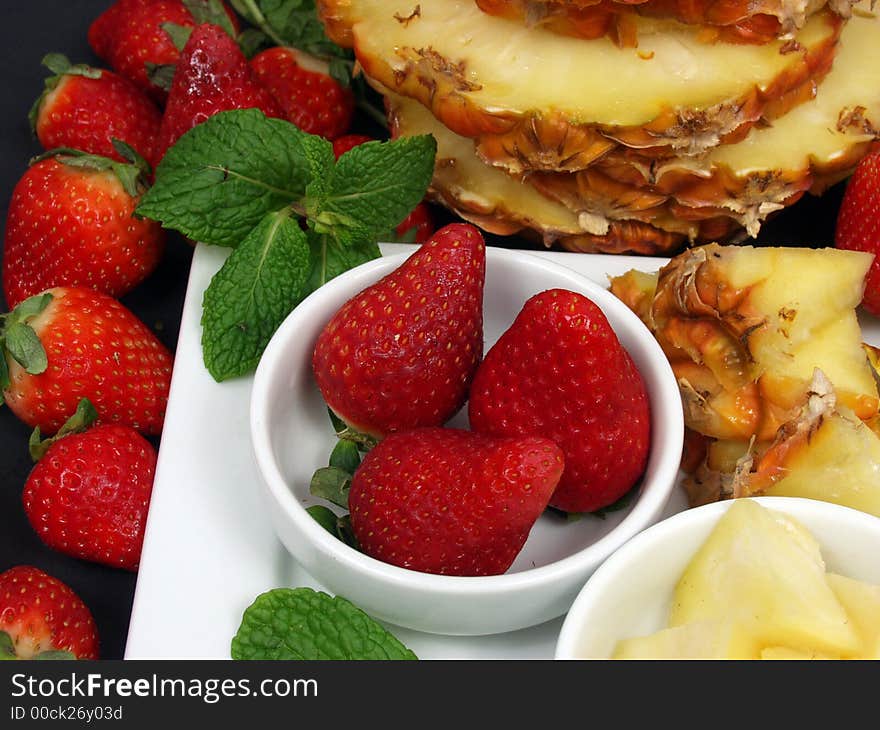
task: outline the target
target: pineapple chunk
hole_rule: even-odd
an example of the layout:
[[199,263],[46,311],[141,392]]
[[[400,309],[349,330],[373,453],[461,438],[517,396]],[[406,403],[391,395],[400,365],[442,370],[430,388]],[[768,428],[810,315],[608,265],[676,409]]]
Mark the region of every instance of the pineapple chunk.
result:
[[831,588],[851,619],[863,643],[864,649],[861,657],[867,659],[880,659],[880,586],[866,583],[833,573],[827,573],[827,580]]
[[786,516],[775,513],[748,499],[741,499],[733,502],[690,562],[675,589],[669,623],[673,627],[701,621],[732,621],[740,624],[764,646],[806,646],[828,654],[853,655],[859,651],[861,643],[846,614],[825,579],[825,568],[818,545],[805,529]]
[[[831,375],[839,402],[865,420],[874,417],[880,408],[876,380],[864,351],[854,311],[860,300],[872,255],[838,250],[711,245],[684,251],[660,271],[649,316],[642,302],[636,311],[653,332],[672,365],[681,386],[687,427],[716,439],[748,442],[754,436],[760,441],[772,441],[779,427],[793,418],[807,398],[814,368]],[[611,289],[626,302],[637,303],[638,284],[620,278],[612,280]]]
[[663,629],[649,636],[629,638],[619,641],[611,658],[618,659],[758,659],[760,646],[753,635],[738,624],[720,620],[711,620],[686,624],[681,626]]
[[700,29],[670,21],[639,17],[634,21],[639,48],[620,48],[608,37],[587,42],[482,13],[472,0],[424,0],[417,4],[390,3],[385,0],[321,0],[319,7],[327,31],[337,42],[353,46],[366,75],[392,90],[423,102],[448,128],[464,136],[477,138],[484,158],[518,173],[527,169],[572,170],[584,168],[619,144],[694,155],[741,136],[755,122],[785,113],[791,104],[809,98],[816,82],[829,70],[843,21],[827,9],[813,14],[792,42],[779,40],[753,45],[701,42]]

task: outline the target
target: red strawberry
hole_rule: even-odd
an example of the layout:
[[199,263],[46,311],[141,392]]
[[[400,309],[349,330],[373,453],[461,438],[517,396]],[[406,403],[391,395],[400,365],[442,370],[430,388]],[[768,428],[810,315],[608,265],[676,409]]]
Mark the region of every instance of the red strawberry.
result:
[[88,41],[94,51],[116,71],[147,91],[157,100],[164,101],[167,92],[152,81],[151,73],[156,67],[173,68],[181,55],[168,29],[189,29],[203,22],[223,22],[236,34],[239,28],[237,17],[224,6],[225,18],[215,17],[208,3],[203,3],[197,19],[181,0],[119,0],[92,23],[88,33]]
[[650,418],[648,397],[640,374],[600,309],[582,294],[555,288],[529,298],[511,327],[503,334],[487,354],[474,379],[470,394],[469,413],[471,427],[476,431],[501,436],[540,434],[554,440],[565,453],[566,469],[550,504],[568,512],[591,512],[615,502],[635,484],[645,469],[650,439]]
[[83,399],[76,415],[69,420],[56,437],[40,445],[32,437],[32,452],[38,460],[28,477],[23,494],[24,509],[32,527],[47,546],[71,556],[133,571],[138,569],[157,456],[156,449],[132,427],[111,424],[89,427],[97,414],[87,400]]
[[119,297],[133,289],[156,268],[164,252],[165,234],[158,222],[131,217],[143,188],[137,181],[138,168],[100,157],[71,155],[41,160],[27,170],[14,189],[7,216],[2,278],[6,302],[11,308],[28,297],[53,286],[85,286]]
[[284,47],[274,47],[258,53],[251,61],[251,65],[260,80],[271,93],[284,111],[285,118],[304,131],[334,140],[347,132],[351,124],[355,103],[353,92],[330,76],[328,64],[296,49]]
[[173,143],[188,130],[219,112],[236,109],[258,108],[268,116],[282,117],[283,113],[269,93],[257,80],[245,57],[235,42],[218,26],[205,24],[197,27],[192,33],[181,54],[163,117],[155,159],[157,163]]
[[61,147],[72,148],[126,162],[111,142],[114,138],[125,142],[146,159],[151,159],[161,120],[161,111],[142,91],[126,79],[111,72],[82,65],[72,66],[66,58],[57,54],[50,54],[42,62],[56,74],[46,79],[46,89],[36,102],[31,113],[31,122],[39,141],[46,150]]
[[[42,655],[46,658],[98,659],[98,634],[91,612],[71,588],[61,581],[32,566],[17,566],[0,573],[0,658],[12,658],[3,653],[22,659],[29,659]],[[67,656],[52,655],[46,652],[67,652]]]
[[471,225],[453,224],[442,229],[397,269],[347,302],[331,320],[319,336],[314,352],[313,367],[317,382],[327,404],[343,420],[358,431],[376,436],[417,426],[441,426],[464,405],[470,383],[482,353],[482,301],[485,271],[485,246],[481,233]]
[[399,238],[412,242],[421,244],[428,240],[434,232],[435,228],[434,220],[430,208],[427,203],[423,201],[418,204],[403,221],[396,228],[396,232]]
[[144,433],[159,434],[162,428],[172,369],[172,354],[135,315],[110,296],[84,288],[59,287],[26,300],[3,318],[0,383],[6,404],[25,423],[46,433],[56,433],[84,396],[93,403],[102,422],[129,425]]
[[334,139],[332,143],[334,156],[337,160],[344,154],[355,147],[366,142],[375,141],[372,137],[361,134],[348,134]]
[[842,249],[861,251],[872,253],[875,257],[866,278],[866,285],[862,303],[865,309],[875,315],[880,316],[880,152],[875,152],[861,160],[847,184],[837,217],[835,236],[835,247]]
[[552,442],[542,437],[496,438],[456,429],[426,428],[389,435],[369,452],[353,476],[349,498],[352,528],[362,552],[385,562],[423,572],[471,576],[500,574],[507,570],[523,546],[531,528],[546,506],[564,468],[563,452]]
[[[396,227],[395,232],[399,239],[421,244],[428,240],[435,231],[436,226],[429,205],[424,201],[419,203],[401,223]],[[360,134],[348,134],[333,140],[333,150],[336,160],[348,151],[366,142],[376,141],[371,137]]]

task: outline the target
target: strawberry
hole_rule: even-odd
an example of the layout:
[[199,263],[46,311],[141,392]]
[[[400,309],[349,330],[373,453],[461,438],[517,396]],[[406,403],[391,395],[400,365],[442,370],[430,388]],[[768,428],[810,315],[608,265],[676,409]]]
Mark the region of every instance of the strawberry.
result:
[[344,154],[355,147],[366,142],[377,141],[369,136],[361,134],[346,134],[333,140],[332,143],[334,156],[337,160]]
[[36,101],[31,111],[30,119],[38,139],[46,150],[61,147],[72,148],[122,161],[127,161],[113,145],[114,138],[126,143],[147,160],[152,157],[161,119],[161,111],[140,89],[126,79],[111,72],[84,65],[72,65],[65,57],[58,54],[49,54],[42,61],[55,74],[46,79],[44,92]]
[[554,440],[565,452],[565,471],[549,504],[567,512],[591,512],[611,504],[632,488],[645,469],[650,439],[649,403],[642,377],[600,309],[584,295],[556,288],[536,295],[528,300],[511,326],[488,352],[475,375],[470,394],[469,411],[470,426],[476,431],[501,436],[540,434]]
[[435,230],[433,215],[429,206],[426,202],[421,201],[396,228],[396,233],[399,239],[421,244],[428,240],[433,234]]
[[837,217],[835,233],[835,247],[842,249],[870,252],[876,256],[866,277],[865,288],[862,304],[867,311],[880,317],[880,152],[874,152],[861,160],[846,186]]
[[155,448],[131,426],[108,424],[90,427],[97,415],[87,399],[83,399],[76,413],[62,428],[58,436],[40,444],[38,429],[31,441],[32,453],[38,460],[28,476],[23,494],[24,509],[30,523],[42,541],[49,547],[71,556],[133,571],[138,569],[157,456]]
[[482,304],[485,269],[485,245],[479,230],[467,224],[451,224],[441,230],[392,273],[349,300],[334,316],[320,334],[314,350],[313,367],[319,388],[330,408],[353,429],[378,437],[397,430],[442,425],[464,405],[471,380],[482,353]]
[[0,659],[63,658],[98,659],[98,634],[91,612],[76,593],[65,583],[32,566],[17,566],[0,573]]
[[[427,202],[421,201],[395,229],[397,239],[421,244],[428,240],[433,234],[436,228],[431,210]],[[370,136],[359,134],[348,134],[333,140],[333,150],[336,160],[348,151],[366,142],[377,141]]]
[[155,159],[156,164],[172,144],[189,129],[219,112],[235,109],[258,108],[268,116],[282,117],[283,113],[267,90],[259,83],[246,58],[234,41],[218,26],[203,23],[193,31],[181,54],[169,95],[160,130]]
[[119,297],[130,291],[152,273],[161,259],[165,242],[165,233],[158,222],[131,217],[144,187],[139,181],[137,167],[97,156],[70,154],[43,159],[30,167],[15,186],[8,210],[3,261],[2,280],[7,304],[12,307],[30,296],[53,286],[85,286]]
[[172,354],[139,319],[113,297],[85,288],[57,287],[21,302],[11,313],[2,316],[0,335],[0,385],[6,405],[25,423],[49,434],[57,432],[84,396],[95,405],[101,422],[129,425],[146,434],[159,434],[162,428],[172,369]]
[[354,95],[350,88],[344,86],[330,76],[328,64],[310,55],[296,49],[284,47],[273,47],[258,53],[250,62],[259,79],[271,93],[283,110],[285,118],[306,132],[334,140],[347,132],[352,120],[355,104]]
[[369,452],[353,476],[349,497],[351,525],[362,552],[381,561],[422,572],[472,576],[505,573],[521,549],[533,525],[543,511],[563,471],[564,459],[561,450],[550,440],[540,437],[496,438],[457,429],[425,428],[389,435]]
[[185,36],[186,31],[203,22],[222,23],[235,36],[239,28],[237,17],[222,3],[223,16],[219,16],[211,2],[197,0],[186,3],[181,0],[118,0],[92,23],[88,32],[88,42],[98,57],[102,58],[119,74],[126,77],[159,101],[165,101],[167,90],[156,84],[154,75],[157,69],[172,69],[179,59],[180,51],[174,40]]

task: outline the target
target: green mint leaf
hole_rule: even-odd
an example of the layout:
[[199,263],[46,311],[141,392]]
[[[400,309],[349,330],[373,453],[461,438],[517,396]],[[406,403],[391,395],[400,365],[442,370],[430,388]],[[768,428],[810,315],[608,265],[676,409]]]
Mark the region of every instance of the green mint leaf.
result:
[[348,440],[339,440],[331,453],[329,460],[329,466],[338,468],[351,474],[354,474],[361,462],[361,456],[356,444]]
[[310,231],[308,237],[310,252],[310,275],[307,284],[307,291],[313,291],[340,274],[358,265],[380,257],[381,253],[377,243],[373,241],[364,241],[352,242],[347,245],[342,244],[325,235],[316,234]]
[[45,371],[48,365],[47,355],[39,338],[30,326],[17,320],[7,327],[5,333],[5,346],[10,355],[30,374],[39,374]]
[[245,611],[238,631],[231,643],[231,657],[238,660],[410,660],[418,658],[379,623],[346,599],[307,588],[279,588],[263,593]]
[[310,493],[314,496],[327,500],[348,510],[348,498],[351,486],[352,474],[344,469],[332,466],[320,468],[314,472],[310,484]]
[[259,224],[232,253],[212,280],[204,295],[202,322],[203,328],[202,341],[204,361],[210,373],[218,381],[249,373],[256,368],[262,353],[278,326],[302,298],[309,265],[309,253],[305,234],[285,210],[267,214]]
[[165,227],[172,228],[195,240],[218,245],[237,246],[268,212],[281,210],[303,198],[313,170],[305,145],[315,145],[310,136],[285,120],[268,118],[258,109],[246,109],[218,113],[187,132],[168,151],[157,168],[155,183],[143,197],[136,211],[138,215],[160,221]]
[[38,425],[34,430],[29,439],[29,451],[32,459],[35,463],[41,459],[52,444],[69,434],[82,432],[89,428],[98,418],[98,413],[88,398],[81,398],[75,412],[62,426],[55,435],[44,440]]
[[382,142],[367,142],[352,149],[338,160],[324,185],[323,195],[308,196],[305,205],[310,224],[317,233],[331,236],[345,246],[358,241],[376,241],[381,234],[399,225],[424,197],[433,174],[437,142],[429,134]]

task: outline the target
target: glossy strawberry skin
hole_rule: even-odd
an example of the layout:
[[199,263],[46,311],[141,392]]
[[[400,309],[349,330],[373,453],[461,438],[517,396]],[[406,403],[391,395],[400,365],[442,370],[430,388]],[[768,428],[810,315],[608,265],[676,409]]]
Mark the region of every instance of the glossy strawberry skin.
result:
[[261,82],[268,89],[284,111],[285,118],[304,131],[333,140],[343,135],[349,130],[354,112],[355,102],[353,92],[331,77],[321,63],[297,50],[283,47],[274,47],[263,51],[252,58],[250,63]]
[[355,429],[376,436],[414,427],[442,425],[464,405],[473,374],[482,355],[483,335],[482,303],[485,274],[485,245],[479,230],[467,224],[452,224],[441,230],[397,269],[344,304],[319,335],[313,355],[313,370],[320,390],[331,410]]
[[564,468],[563,453],[553,442],[541,437],[493,438],[463,430],[438,428],[426,428],[391,434],[369,452],[353,476],[349,500],[352,527],[362,551],[378,560],[421,572],[465,576],[504,574],[521,550],[534,523],[544,510]]
[[32,566],[17,566],[0,573],[0,631],[6,632],[12,639],[16,655],[20,658],[27,659],[46,651],[69,651],[79,659],[96,659],[100,656],[97,630],[91,612],[71,588],[61,581]]
[[158,164],[169,147],[181,136],[193,127],[220,112],[236,109],[256,108],[273,117],[283,117],[283,112],[269,93],[258,81],[247,60],[235,42],[219,26],[204,24],[194,29],[181,54],[167,102],[160,129],[154,163]]
[[554,288],[529,299],[512,325],[489,351],[474,377],[469,403],[469,422],[474,431],[496,435],[542,435],[558,443],[565,455],[566,469],[549,504],[567,512],[591,512],[615,502],[635,484],[644,471],[650,445],[650,414],[648,396],[640,374],[600,309],[582,294]]
[[[191,28],[196,26],[196,22],[181,0],[118,0],[96,19],[89,28],[88,42],[97,55],[108,63],[116,72],[130,80],[148,93],[157,101],[164,102],[168,94],[149,80],[147,64],[164,65],[175,65],[181,55],[162,25],[168,23]],[[227,7],[226,11],[237,32],[239,27],[237,17]]]
[[138,200],[126,192],[114,173],[69,166],[52,158],[38,162],[29,168],[16,185],[9,206],[6,226],[2,278],[7,305],[11,308],[27,297],[54,286],[84,286],[118,297],[130,291],[154,271],[164,252],[165,233],[157,222],[132,218]]
[[106,70],[100,70],[100,78],[89,78],[83,75],[65,74],[54,89],[47,93],[40,103],[36,119],[35,130],[39,141],[46,150],[62,147],[72,148],[126,162],[111,143],[113,138],[126,142],[147,160],[152,158],[162,116],[161,111],[145,93],[125,78]]
[[24,508],[31,525],[46,545],[70,556],[132,571],[138,569],[157,456],[155,448],[135,430],[126,426],[105,425],[94,427],[84,432],[66,435],[52,444],[28,476],[23,495]]
[[8,355],[7,360],[11,384],[3,393],[5,402],[18,418],[31,427],[39,427],[44,434],[54,434],[75,410],[81,398],[89,398],[99,414],[99,422],[128,425],[146,434],[160,434],[163,425],[172,369],[172,354],[139,319],[113,297],[84,288],[60,287],[49,290],[52,300],[43,312],[29,322],[39,338],[47,354],[48,368],[39,375],[29,374]]
[[847,184],[838,214],[835,233],[835,247],[842,249],[873,253],[875,257],[866,277],[865,289],[862,304],[865,309],[876,316],[880,316],[880,150],[862,159]]

